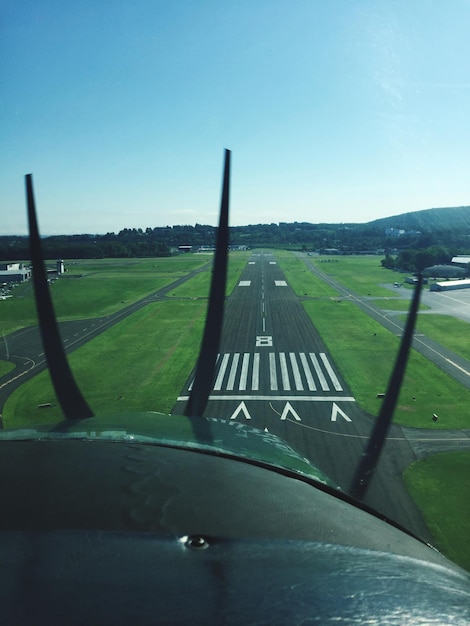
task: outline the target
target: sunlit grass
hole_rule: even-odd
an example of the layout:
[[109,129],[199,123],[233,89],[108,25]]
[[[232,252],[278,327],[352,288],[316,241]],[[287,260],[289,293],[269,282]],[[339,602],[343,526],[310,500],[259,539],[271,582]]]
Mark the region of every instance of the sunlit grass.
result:
[[[175,301],[153,303],[128,317],[71,354],[69,360],[79,386],[96,415],[104,415],[124,410],[152,410],[169,413],[194,365],[199,348],[206,308],[206,302]],[[4,408],[3,417],[4,426],[9,428],[41,423],[55,423],[63,418],[47,372],[43,372],[24,384],[9,397]],[[51,403],[53,407],[37,409],[39,404]]]
[[15,368],[15,366],[13,363],[0,360],[0,377],[4,376]]
[[[385,392],[399,346],[399,338],[390,332],[350,302],[306,301],[304,306],[313,323],[320,333],[338,368],[344,377],[350,390],[363,409],[375,415],[379,413],[381,400],[376,395]],[[416,427],[439,428],[463,428],[468,426],[469,391],[420,354],[412,349],[394,417],[395,421],[401,424]],[[439,421],[435,424],[431,418],[435,412],[439,415]]]
[[468,322],[450,316],[431,314],[419,316],[417,323],[417,331],[423,333],[430,338],[440,343],[464,358],[470,360],[470,326]]
[[[65,261],[67,272],[51,284],[50,288],[57,318],[61,320],[81,319],[109,315],[184,276],[189,272],[211,262],[209,257],[189,254],[172,257],[141,259],[114,259]],[[14,291],[13,298],[0,302],[0,330],[6,334],[20,328],[37,324],[37,320],[32,280],[17,287]],[[47,265],[56,264],[48,261]]]
[[[196,362],[206,313],[210,274],[209,268],[190,279],[169,295],[179,296],[182,300],[172,298],[149,305],[125,319],[69,355],[69,360],[80,388],[96,414],[104,415],[124,410],[154,410],[168,413],[173,406],[179,393]],[[6,428],[35,423],[48,423],[60,421],[63,417],[48,375],[45,371],[24,384],[9,397],[4,408],[3,421]],[[236,254],[229,260],[227,292],[232,290],[246,262],[247,253]],[[119,277],[115,280],[109,276],[104,282],[120,284]],[[39,405],[49,403],[53,406],[39,409]],[[137,290],[143,286],[139,283]]]
[[411,464],[404,473],[405,483],[411,495],[417,504],[436,542],[436,547],[451,559],[466,569],[470,570],[470,543],[468,539],[468,532],[470,516],[470,451],[437,454]]
[[331,276],[344,286],[350,289],[359,295],[368,296],[385,296],[390,295],[390,290],[380,285],[385,284],[392,284],[396,279],[396,273],[381,266],[382,255],[372,256],[360,255],[362,256],[329,256],[309,257],[321,271]]
[[307,296],[307,297],[324,298],[337,296],[338,292],[307,269],[303,261],[295,257],[290,253],[285,253],[280,256],[276,250],[276,255],[280,266],[284,272],[289,284],[297,295],[302,297]]

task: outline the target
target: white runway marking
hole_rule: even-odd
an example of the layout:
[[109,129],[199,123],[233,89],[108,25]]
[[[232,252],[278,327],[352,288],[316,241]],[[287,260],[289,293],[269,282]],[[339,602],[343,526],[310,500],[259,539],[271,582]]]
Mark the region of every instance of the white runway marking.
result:
[[308,363],[305,353],[300,353],[300,359],[303,367],[307,382],[308,388],[311,391],[316,391],[316,386],[310,369]]
[[321,358],[328,373],[330,377],[333,382],[334,387],[336,391],[342,391],[342,387],[333,370],[329,362],[326,354],[324,353],[320,353],[320,358]]
[[281,375],[283,387],[284,390],[289,391],[291,390],[291,388],[288,374],[287,365],[285,354],[286,353],[283,352],[279,353],[279,361],[281,369]]
[[234,386],[236,373],[237,371],[240,354],[236,352],[233,356],[233,358],[227,385],[227,390],[233,390]]
[[[234,394],[230,395],[213,395],[209,396],[209,400],[214,401],[264,401],[271,402],[275,401],[304,402],[355,402],[355,398],[351,396],[339,396],[291,395],[260,395],[238,394]],[[187,401],[190,397],[187,395],[177,397],[177,401]],[[469,439],[467,438],[461,439],[466,441]]]
[[275,357],[274,353],[269,353],[269,362],[270,374],[271,390],[276,391],[278,390],[277,375],[276,370]]
[[333,403],[331,417],[331,421],[332,421],[336,422],[338,413],[342,417],[346,420],[344,421],[350,422],[352,421],[346,413],[335,403]]
[[281,415],[280,419],[282,420],[286,420],[288,415],[291,413],[296,421],[301,421],[301,419],[297,413],[293,408],[289,402],[287,402]]
[[[248,352],[240,353],[226,353],[217,355],[215,379],[212,391],[219,392],[260,392],[287,392],[294,391],[306,394],[311,398],[318,392],[342,392],[343,388],[326,354],[283,352],[264,352],[262,345],[260,350],[253,353]],[[192,380],[187,391],[192,389]]]
[[222,387],[223,380],[225,373],[226,368],[229,360],[230,355],[228,354],[224,354],[220,368],[214,386],[214,390],[220,390]]
[[252,381],[252,390],[257,391],[259,388],[259,367],[260,357],[259,353],[255,353],[254,356],[253,364]]
[[329,388],[328,384],[324,375],[321,369],[320,365],[316,356],[314,353],[309,353],[310,358],[312,362],[316,373],[319,379],[321,387],[323,391],[327,391]]
[[239,389],[240,391],[245,390],[246,390],[247,379],[248,373],[248,367],[249,363],[250,355],[248,352],[243,355],[243,359],[241,373],[240,378]]
[[250,421],[251,417],[248,411],[244,402],[242,401],[230,418],[232,420],[236,418],[240,413],[244,414],[246,419]]
[[296,358],[295,353],[291,352],[289,355],[291,363],[294,378],[295,386],[297,390],[302,391],[304,388],[302,382],[301,375],[300,377],[300,372]]

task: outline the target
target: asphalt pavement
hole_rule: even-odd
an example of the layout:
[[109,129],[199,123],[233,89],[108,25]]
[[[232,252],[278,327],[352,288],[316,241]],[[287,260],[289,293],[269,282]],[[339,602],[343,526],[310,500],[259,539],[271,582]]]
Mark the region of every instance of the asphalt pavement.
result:
[[[278,435],[325,473],[344,490],[348,491],[351,480],[365,446],[375,418],[360,408],[342,378],[340,371],[285,277],[274,256],[267,252],[252,255],[233,292],[226,304],[222,342],[212,389],[205,415],[237,421]],[[392,425],[379,465],[364,502],[429,541],[430,534],[419,512],[400,479],[403,471],[417,456],[400,426]],[[192,384],[191,374],[173,409],[173,414],[183,414]]]

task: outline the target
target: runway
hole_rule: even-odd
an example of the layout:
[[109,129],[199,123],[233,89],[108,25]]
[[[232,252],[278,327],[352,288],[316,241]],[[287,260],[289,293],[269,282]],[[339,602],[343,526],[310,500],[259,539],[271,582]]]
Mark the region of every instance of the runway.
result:
[[[213,387],[205,415],[232,420],[262,429],[278,435],[330,477],[346,492],[375,419],[360,409],[341,376],[338,365],[334,361],[271,253],[265,252],[252,255],[226,305],[223,333]],[[380,464],[364,501],[426,540],[431,540],[427,527],[400,480],[403,470],[429,447],[430,442],[419,443],[420,449],[416,454],[417,439],[408,430],[392,425]],[[37,326],[10,334],[0,347],[2,357],[18,365],[14,370],[0,379],[0,410],[9,394],[29,378],[46,367]],[[163,298],[167,292],[205,268],[200,269],[108,317],[60,323],[60,331],[68,353],[150,302]],[[191,375],[179,396],[172,413],[182,415],[192,384]],[[435,441],[431,446],[442,446],[441,442]]]
[[[322,340],[291,287],[273,255],[267,251],[251,256],[232,294],[226,303],[222,340],[213,385],[205,415],[240,422],[278,435],[325,473],[344,490],[348,490],[351,479],[371,430],[374,419],[359,408]],[[400,427],[393,425],[378,469],[368,492],[365,502],[429,541],[429,531],[400,479],[402,472],[416,457]],[[182,415],[193,383],[193,372],[178,398],[172,413]]]

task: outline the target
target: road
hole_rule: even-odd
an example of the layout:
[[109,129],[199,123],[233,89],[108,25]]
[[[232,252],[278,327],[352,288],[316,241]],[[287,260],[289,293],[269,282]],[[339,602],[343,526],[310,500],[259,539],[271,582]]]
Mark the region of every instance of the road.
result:
[[[322,340],[287,281],[274,256],[266,252],[252,255],[234,291],[226,304],[223,337],[212,390],[205,415],[234,420],[268,431],[279,436],[323,471],[346,492],[372,427],[374,419],[358,407]],[[428,529],[400,479],[403,471],[417,457],[400,427],[393,424],[380,464],[366,497],[365,502],[424,538],[430,540]],[[183,414],[192,383],[192,375],[188,380],[173,409],[173,414]]]

